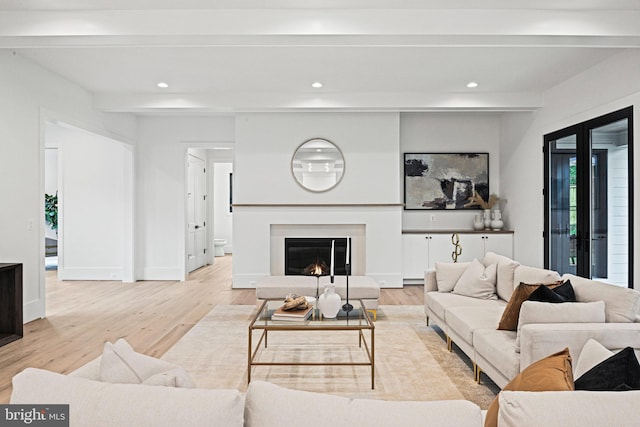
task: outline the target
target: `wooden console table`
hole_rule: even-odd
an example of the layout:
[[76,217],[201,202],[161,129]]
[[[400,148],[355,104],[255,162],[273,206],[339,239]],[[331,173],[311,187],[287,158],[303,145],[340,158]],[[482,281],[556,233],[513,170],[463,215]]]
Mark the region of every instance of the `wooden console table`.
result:
[[0,263],[0,347],[23,337],[23,302],[22,287],[23,283],[22,272],[22,264]]

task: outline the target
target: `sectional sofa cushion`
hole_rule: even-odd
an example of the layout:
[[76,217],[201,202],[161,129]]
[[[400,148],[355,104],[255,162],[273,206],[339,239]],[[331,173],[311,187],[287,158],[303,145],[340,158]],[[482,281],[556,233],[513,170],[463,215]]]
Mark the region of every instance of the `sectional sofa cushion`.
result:
[[[385,401],[369,399],[351,398],[326,394],[286,389],[270,383],[261,381],[252,381],[247,389],[245,409],[245,427],[280,427],[284,425],[303,425],[307,427],[329,427],[339,425],[384,426],[411,426],[476,427],[482,424],[482,413],[478,406],[468,401],[461,400],[439,401]],[[286,418],[292,415],[292,419]]]
[[466,307],[488,307],[497,306],[504,307],[506,303],[500,300],[489,300],[472,298],[452,293],[429,292],[425,297],[425,302],[428,308],[437,316],[444,320],[446,311],[449,308],[461,306]]
[[[574,383],[569,349],[567,348],[561,351],[535,362],[526,368],[505,386],[502,390],[523,391],[570,391],[574,390]],[[485,420],[485,427],[496,427],[498,424],[498,414],[500,406],[499,394],[493,401],[488,409]],[[544,411],[543,407],[537,409],[540,410]]]
[[67,376],[39,369],[29,368],[14,377],[11,404],[69,404],[70,412],[70,425],[75,426],[109,427],[116,426],[156,427],[169,426],[243,426],[244,398],[238,390],[213,390],[147,386],[138,384],[114,384]]
[[520,265],[514,272],[514,284],[525,283],[540,283],[545,284],[557,282],[562,280],[561,276],[555,271],[534,267]]
[[531,301],[524,301],[521,307],[518,325],[518,332],[515,345],[517,353],[519,352],[520,342],[520,331],[523,326],[528,324],[553,323],[605,323],[605,305],[603,301],[599,301],[586,303],[569,303],[559,304]]
[[575,380],[575,390],[604,391],[614,391],[619,390],[640,389],[640,366],[634,352],[633,348],[627,347],[599,363]]
[[514,391],[502,391],[499,399],[500,409],[498,419],[498,425],[508,427],[572,426],[629,426],[638,424],[636,416],[640,399],[640,391],[631,391],[623,393],[616,392],[564,391],[537,393]]
[[487,266],[491,264],[497,264],[497,269],[496,292],[499,298],[505,301],[509,300],[514,289],[514,275],[516,268],[521,264],[505,256],[499,255],[492,252],[487,252],[483,260],[483,264]]
[[452,292],[456,294],[482,299],[497,299],[496,290],[496,282],[497,264],[491,264],[486,267],[475,258],[462,274],[458,280]]
[[449,308],[446,312],[446,321],[450,330],[454,331],[460,338],[464,339],[467,343],[472,344],[474,331],[480,329],[494,328],[501,315],[503,310],[503,306],[498,305],[483,307],[455,307]]
[[520,359],[519,354],[515,352],[515,344],[516,332],[512,331],[503,331],[491,328],[487,329],[478,329],[473,332],[473,345],[475,353],[474,357],[478,363],[480,356],[487,362],[499,370],[507,379],[511,379],[520,373]]
[[113,344],[109,342],[105,343],[100,364],[100,380],[105,382],[116,383],[157,385],[164,386],[192,388],[196,386],[185,370],[173,364],[135,352],[126,340],[120,339]]
[[606,322],[615,323],[622,323],[635,322],[640,310],[640,292],[636,290],[624,288],[568,274],[565,274],[562,279],[571,281],[578,301],[584,302],[601,301],[605,301]]
[[437,288],[438,292],[451,292],[462,275],[472,262],[450,263],[452,262],[436,262],[435,265]]
[[589,339],[585,344],[582,349],[577,360],[573,364],[574,378],[578,378],[586,372],[601,362],[607,359],[615,353],[608,349],[594,339]]
[[[498,325],[498,330],[509,330],[516,331],[521,307],[522,303],[527,300],[532,293],[543,284],[539,283],[534,284],[520,283],[515,289],[509,300]],[[561,282],[555,282],[545,285],[552,288],[560,286]]]

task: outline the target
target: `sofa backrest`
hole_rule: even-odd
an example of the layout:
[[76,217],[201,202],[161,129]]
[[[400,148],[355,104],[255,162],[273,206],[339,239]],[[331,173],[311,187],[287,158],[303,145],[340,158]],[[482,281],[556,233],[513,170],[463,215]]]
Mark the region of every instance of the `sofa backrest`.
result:
[[605,310],[606,322],[613,323],[628,323],[637,321],[638,314],[640,313],[640,292],[636,290],[609,284],[569,274],[562,275],[562,281],[570,280],[573,287],[577,301],[584,302],[605,301]]

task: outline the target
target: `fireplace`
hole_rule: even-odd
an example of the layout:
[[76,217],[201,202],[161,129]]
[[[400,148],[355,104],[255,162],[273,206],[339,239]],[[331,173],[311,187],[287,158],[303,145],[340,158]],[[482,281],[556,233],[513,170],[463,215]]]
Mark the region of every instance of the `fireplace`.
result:
[[[285,254],[284,253],[285,275],[320,275],[330,275],[329,267],[331,256],[331,242],[335,241],[335,255],[334,275],[346,275],[345,264],[347,237],[325,238],[311,237],[309,238],[284,238]],[[322,268],[317,273],[313,271],[315,266]],[[349,258],[350,263],[352,250],[350,250]]]

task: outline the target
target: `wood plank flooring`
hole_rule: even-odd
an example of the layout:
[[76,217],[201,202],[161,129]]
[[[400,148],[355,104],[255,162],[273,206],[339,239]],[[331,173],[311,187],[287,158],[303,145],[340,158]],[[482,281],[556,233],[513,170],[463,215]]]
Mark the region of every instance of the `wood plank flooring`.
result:
[[[144,281],[133,283],[102,281],[58,281],[55,271],[47,271],[47,318],[27,323],[24,328],[24,338],[0,348],[0,403],[8,403],[11,391],[11,378],[27,367],[35,367],[68,374],[101,354],[104,342],[125,338],[137,351],[159,358],[216,305],[237,304],[256,304],[255,291],[251,289],[231,289],[231,256],[215,258],[215,264],[194,271],[186,282],[166,281]],[[380,304],[423,304],[423,286],[408,286],[402,289],[382,289]]]

